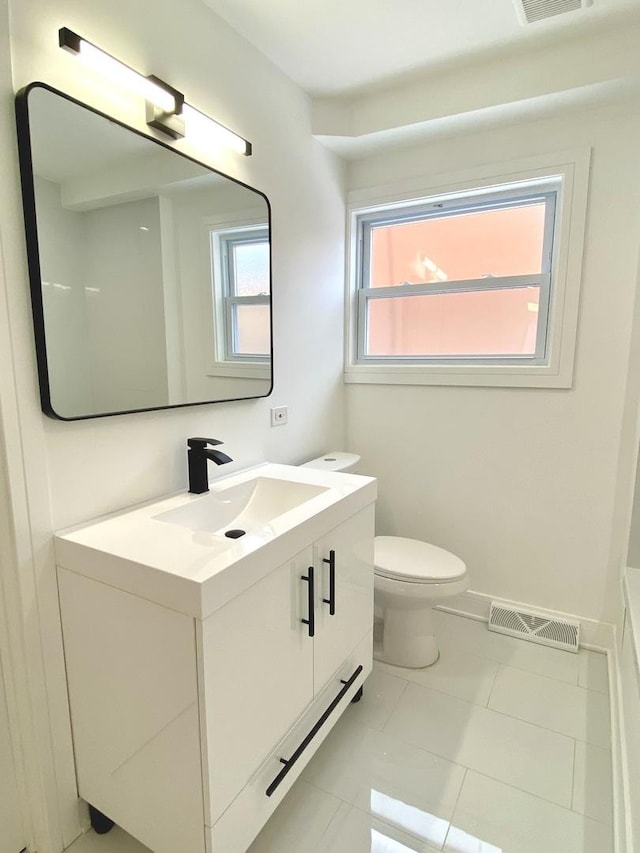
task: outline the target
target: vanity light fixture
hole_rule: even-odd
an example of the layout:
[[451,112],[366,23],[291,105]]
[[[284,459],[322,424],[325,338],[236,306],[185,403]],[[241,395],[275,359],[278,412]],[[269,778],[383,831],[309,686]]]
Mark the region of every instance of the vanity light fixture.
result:
[[94,69],[145,99],[147,124],[176,139],[187,136],[191,139],[227,147],[248,156],[252,153],[251,143],[190,105],[186,104],[182,93],[154,75],[144,76],[66,27],[59,29],[59,46],[77,56]]
[[168,113],[181,114],[185,96],[156,77],[145,77],[64,26],[59,31],[59,46],[82,59],[87,65],[128,89],[143,97],[154,105]]
[[252,150],[251,143],[185,102],[183,110],[183,116],[188,138],[201,143],[208,143],[214,145],[222,145],[247,156],[251,156]]

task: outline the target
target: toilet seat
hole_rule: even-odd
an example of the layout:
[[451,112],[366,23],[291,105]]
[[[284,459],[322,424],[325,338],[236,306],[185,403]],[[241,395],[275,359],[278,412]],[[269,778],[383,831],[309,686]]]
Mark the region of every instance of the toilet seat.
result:
[[444,584],[461,580],[467,573],[466,564],[459,558],[446,550],[425,542],[408,538],[391,536],[376,536],[375,541],[374,560],[375,574],[388,579],[417,584]]

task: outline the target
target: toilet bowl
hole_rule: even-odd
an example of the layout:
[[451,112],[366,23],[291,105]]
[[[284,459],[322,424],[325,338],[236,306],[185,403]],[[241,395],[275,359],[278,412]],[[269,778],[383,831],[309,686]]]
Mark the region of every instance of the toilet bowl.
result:
[[439,652],[434,630],[432,607],[436,603],[465,591],[468,587],[467,569],[463,561],[446,550],[422,541],[394,536],[376,536],[375,540],[374,559],[375,570],[374,585],[376,611],[383,622],[381,636],[374,648],[374,655],[382,661],[399,666],[419,668],[428,666],[438,660]]
[[[374,588],[376,623],[374,635],[374,657],[389,664],[411,668],[424,668],[438,660],[439,653],[433,625],[433,605],[467,590],[469,585],[466,566],[462,560],[444,549],[419,540],[393,536],[376,536],[374,551]],[[305,467],[310,467],[355,474],[360,459],[359,454],[336,452],[329,453],[305,463]]]

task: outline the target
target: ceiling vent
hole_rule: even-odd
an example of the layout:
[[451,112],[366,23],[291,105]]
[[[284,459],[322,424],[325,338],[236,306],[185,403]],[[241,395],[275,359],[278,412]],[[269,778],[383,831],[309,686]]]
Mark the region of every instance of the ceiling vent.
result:
[[515,7],[521,24],[525,25],[533,23],[563,14],[569,12],[585,9],[593,4],[593,0],[514,0]]

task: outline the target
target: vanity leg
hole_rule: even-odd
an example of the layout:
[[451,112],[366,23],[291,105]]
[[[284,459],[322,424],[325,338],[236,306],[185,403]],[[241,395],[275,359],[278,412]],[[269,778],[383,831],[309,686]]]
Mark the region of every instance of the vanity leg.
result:
[[98,834],[106,834],[113,828],[114,822],[109,818],[89,803],[89,809],[91,825],[94,831]]
[[351,701],[352,704],[357,703],[362,699],[363,695],[363,687],[361,686],[357,692],[354,695]]

